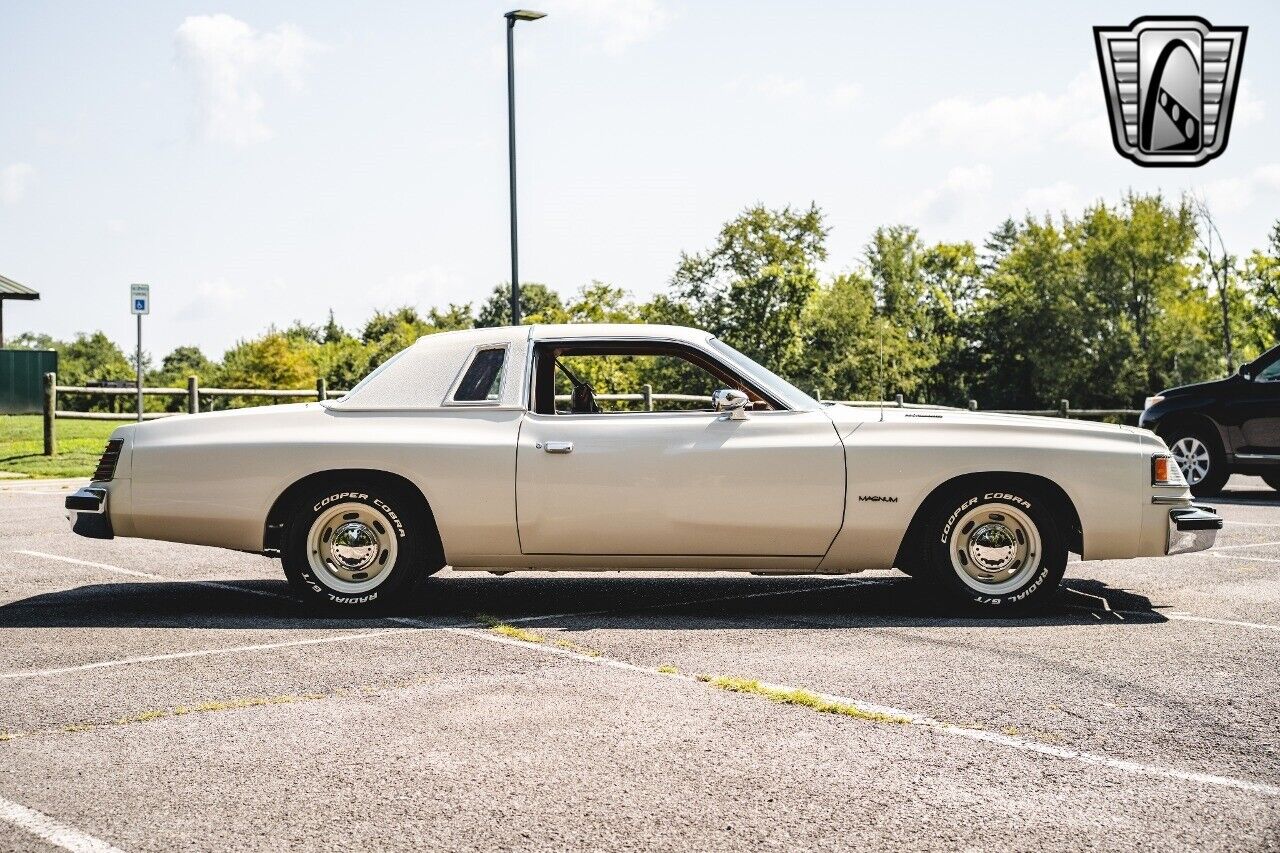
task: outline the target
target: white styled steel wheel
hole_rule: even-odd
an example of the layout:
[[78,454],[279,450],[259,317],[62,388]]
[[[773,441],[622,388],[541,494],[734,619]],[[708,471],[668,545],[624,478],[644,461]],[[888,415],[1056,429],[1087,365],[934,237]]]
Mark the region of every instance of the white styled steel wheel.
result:
[[930,498],[923,518],[915,527],[921,538],[918,553],[922,571],[919,577],[947,602],[971,610],[1012,614],[1038,610],[1053,599],[1066,568],[1073,507],[1045,493],[1055,487],[1050,483],[1038,489],[1023,479],[974,479],[967,485],[958,486]]
[[1170,447],[1171,452],[1178,464],[1189,486],[1194,486],[1204,481],[1209,474],[1212,462],[1209,448],[1201,439],[1193,435],[1187,435],[1176,440]]
[[393,522],[377,508],[364,503],[349,502],[330,507],[315,519],[307,535],[307,558],[314,575],[319,582],[341,594],[361,594],[376,588],[385,580],[397,559],[398,545]]
[[1005,503],[984,503],[969,510],[955,522],[956,533],[951,540],[949,551],[952,568],[963,583],[975,591],[990,595],[998,595],[1018,589],[1039,567],[1043,551],[1039,530],[1029,516],[1017,508]]

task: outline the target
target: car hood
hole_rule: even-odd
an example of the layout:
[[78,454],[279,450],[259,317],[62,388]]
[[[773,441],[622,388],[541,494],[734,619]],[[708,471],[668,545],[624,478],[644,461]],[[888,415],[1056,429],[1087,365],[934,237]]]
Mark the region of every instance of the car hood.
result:
[[1159,395],[1164,397],[1181,396],[1192,394],[1198,394],[1213,393],[1238,380],[1237,376],[1231,376],[1225,378],[1179,386],[1160,391]]
[[1117,436],[1150,434],[1148,430],[1129,426],[1066,418],[977,412],[961,409],[943,408],[853,407],[839,404],[824,408],[843,436],[864,423],[872,422],[895,423],[914,426],[923,426],[928,424],[981,426],[997,431],[1055,431],[1061,433],[1076,433],[1107,434]]

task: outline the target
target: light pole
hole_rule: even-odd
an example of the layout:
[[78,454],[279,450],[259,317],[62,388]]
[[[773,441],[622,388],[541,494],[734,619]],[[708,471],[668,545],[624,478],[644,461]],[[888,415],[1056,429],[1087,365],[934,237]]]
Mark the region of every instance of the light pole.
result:
[[520,325],[520,291],[518,267],[517,206],[515,120],[514,66],[514,29],[517,21],[534,21],[546,16],[545,13],[527,10],[515,10],[505,14],[507,25],[507,69],[509,136],[510,215],[511,265],[511,325]]

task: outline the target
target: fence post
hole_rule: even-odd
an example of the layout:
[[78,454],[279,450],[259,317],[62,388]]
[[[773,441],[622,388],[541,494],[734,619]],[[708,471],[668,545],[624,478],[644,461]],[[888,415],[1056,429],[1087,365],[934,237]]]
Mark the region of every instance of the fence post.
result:
[[895,403],[896,407],[900,408],[904,408],[904,398],[902,394],[895,394]]
[[55,426],[56,404],[56,374],[52,372],[44,373],[43,431],[44,451],[43,456],[56,456],[56,437]]
[[198,414],[200,410],[199,401],[199,381],[198,377],[194,375],[189,375],[187,382],[187,409],[189,414]]
[[316,392],[318,401],[323,401],[327,400],[327,385],[325,377],[318,377],[316,383]]
[[1059,416],[1065,418],[1069,417],[1069,402],[1066,398],[1059,401]]
[[653,411],[652,388],[651,384],[642,384],[642,393],[644,410],[649,412]]
[[968,409],[971,411],[978,411],[978,401],[971,399],[968,402]]

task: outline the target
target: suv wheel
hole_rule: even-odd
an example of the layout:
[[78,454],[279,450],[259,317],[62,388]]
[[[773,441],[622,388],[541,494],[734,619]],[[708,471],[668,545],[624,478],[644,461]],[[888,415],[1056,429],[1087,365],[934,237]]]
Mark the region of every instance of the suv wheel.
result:
[[922,532],[926,537],[922,578],[932,581],[952,601],[963,602],[975,609],[1005,612],[1023,612],[1041,608],[1054,595],[1065,571],[1068,553],[1065,540],[1046,503],[1037,494],[1020,488],[981,486],[958,491],[935,503]]
[[1170,435],[1168,442],[1172,454],[1178,463],[1194,496],[1211,496],[1220,492],[1230,476],[1225,460],[1216,440],[1201,430],[1180,430]]

